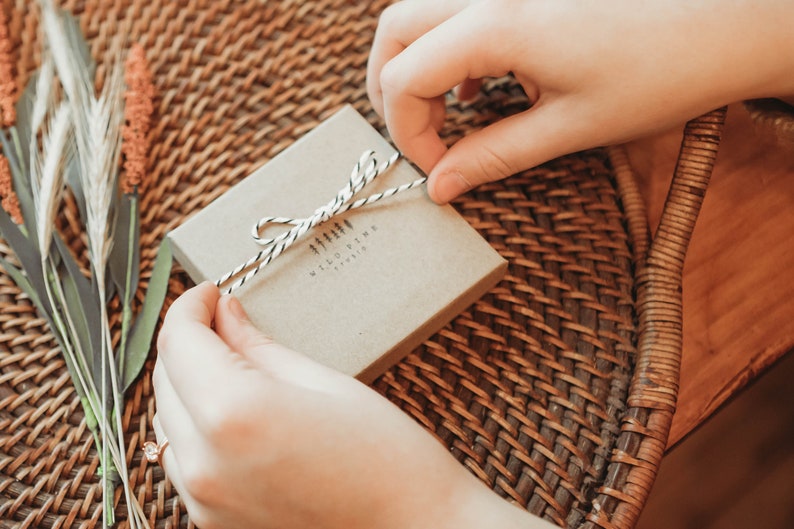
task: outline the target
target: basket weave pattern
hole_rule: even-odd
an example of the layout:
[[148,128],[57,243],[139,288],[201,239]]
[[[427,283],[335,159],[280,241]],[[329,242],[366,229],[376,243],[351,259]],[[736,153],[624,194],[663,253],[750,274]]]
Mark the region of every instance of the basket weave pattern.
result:
[[[669,201],[684,203],[667,209],[657,236],[650,242],[641,199],[622,151],[594,151],[564,158],[500,182],[483,186],[454,204],[510,263],[508,275],[496,288],[375,382],[374,387],[440,439],[467,468],[500,494],[563,527],[631,528],[640,512],[663,452],[676,395],[680,344],[680,271],[686,245],[713,162],[721,117],[693,124]],[[147,51],[157,90],[151,173],[142,190],[142,262],[148,271],[162,236],[348,102],[383,130],[365,95],[365,66],[378,15],[389,2],[317,1],[86,0],[61,3],[78,16],[95,58],[101,62],[130,43],[114,41],[116,34],[128,34]],[[77,398],[56,345],[44,322],[7,276],[0,274],[0,527],[89,528],[101,526],[101,490],[95,474],[98,462]],[[154,351],[143,375],[129,392],[123,421],[127,433],[131,479],[154,528],[192,526],[176,493],[159,466],[147,464],[137,447],[155,437],[150,425],[155,409],[151,380]],[[470,104],[452,104],[445,135],[451,141],[504,115],[525,109],[524,95],[510,78],[488,82],[482,96]],[[36,65],[38,15],[29,1],[4,1],[17,51],[20,86]],[[172,275],[166,307],[191,284],[186,275],[178,270]],[[62,223],[77,252],[83,251],[75,226],[75,210],[67,208]]]

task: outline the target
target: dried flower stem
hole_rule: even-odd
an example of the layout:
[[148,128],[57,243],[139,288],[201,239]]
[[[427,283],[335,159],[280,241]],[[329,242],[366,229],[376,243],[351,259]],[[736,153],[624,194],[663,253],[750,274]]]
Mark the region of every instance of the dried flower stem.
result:
[[125,160],[124,165],[125,171],[121,186],[124,196],[122,200],[129,200],[129,215],[125,270],[125,286],[122,294],[122,328],[118,364],[123,373],[126,363],[128,331],[132,321],[132,301],[134,297],[133,269],[139,266],[134,246],[135,234],[138,228],[138,188],[146,174],[149,149],[149,132],[152,121],[154,89],[151,72],[149,70],[144,50],[139,44],[135,43],[130,50],[125,66],[125,80],[127,87],[124,95],[125,103],[125,125],[122,130],[122,153]]
[[[65,359],[71,365],[76,376],[75,384],[87,415],[87,421],[92,420],[97,423],[102,437],[111,437],[113,427],[107,417],[102,404],[98,398],[98,391],[87,364],[87,357],[78,340],[72,340],[77,335],[74,324],[74,319],[71,314],[69,304],[65,302],[65,297],[63,289],[58,277],[58,270],[53,258],[42,259],[42,266],[44,273],[46,294],[52,307],[60,307],[63,311],[63,316],[59,310],[52,310],[53,322],[60,337]],[[106,443],[107,450],[104,456],[103,467],[111,468],[107,462],[109,456],[115,466],[125,466],[124,452],[112,443]],[[97,439],[95,429],[91,428],[98,446],[102,446],[101,439]],[[109,505],[112,509],[112,494]]]
[[[51,306],[63,307],[65,316],[61,316],[58,310],[53,311],[55,325],[63,339],[65,358],[75,367],[74,371],[78,378],[78,393],[87,409],[98,423],[100,434],[99,439],[93,431],[96,445],[101,448],[101,459],[103,471],[103,491],[108,485],[112,493],[112,486],[107,480],[111,468],[119,468],[126,469],[125,453],[122,445],[106,442],[113,437],[114,426],[107,417],[105,399],[104,395],[101,400],[96,397],[99,393],[93,379],[85,374],[89,372],[85,354],[76,340],[72,345],[70,338],[76,335],[73,319],[69,311],[60,282],[54,279],[57,275],[57,268],[51,257],[42,262],[45,272],[45,277],[54,278],[45,280],[45,286]],[[106,525],[113,525],[113,494],[103,494]],[[130,526],[137,527],[131,519]]]
[[[15,113],[16,88],[6,16],[0,5],[0,138],[4,155],[0,155],[0,203],[10,214],[0,214],[0,233],[18,257],[13,263],[0,256],[0,263],[51,325],[85,412],[85,421],[99,452],[103,500],[103,527],[115,523],[116,485],[121,481],[126,502],[129,529],[149,528],[148,520],[130,485],[123,421],[123,394],[143,367],[167,289],[171,262],[170,251],[159,251],[136,323],[141,325],[133,325],[132,301],[138,288],[140,230],[138,188],[146,172],[152,111],[153,86],[142,48],[136,47],[128,57],[126,78],[130,90],[124,94],[124,75],[119,60],[106,78],[101,94],[95,94],[92,60],[83,53],[86,45],[77,21],[67,13],[56,10],[53,0],[40,0],[42,26],[46,39],[41,68],[26,90],[25,112]],[[91,278],[84,277],[79,262],[54,228],[66,183],[71,186],[86,230]],[[114,353],[109,300],[114,285],[123,309],[120,352]],[[126,182],[118,182],[122,135],[125,139]],[[67,180],[67,167],[77,169],[76,178]],[[76,155],[74,167],[65,163],[71,153]],[[119,195],[117,184],[122,184],[126,193]],[[125,97],[130,110],[123,114]],[[21,144],[17,129],[24,132]]]

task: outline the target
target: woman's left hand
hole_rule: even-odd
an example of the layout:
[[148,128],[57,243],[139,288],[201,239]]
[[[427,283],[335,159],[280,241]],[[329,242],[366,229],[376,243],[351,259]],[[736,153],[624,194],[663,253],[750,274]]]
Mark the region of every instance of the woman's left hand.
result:
[[180,493],[193,520],[203,529],[266,528],[339,528],[478,527],[547,526],[493,494],[461,466],[432,436],[370,388],[273,342],[251,325],[236,298],[220,295],[216,287],[206,282],[186,292],[170,308],[158,341],[159,356],[153,375],[158,408],[154,423],[159,442],[170,440],[162,458],[165,470]]

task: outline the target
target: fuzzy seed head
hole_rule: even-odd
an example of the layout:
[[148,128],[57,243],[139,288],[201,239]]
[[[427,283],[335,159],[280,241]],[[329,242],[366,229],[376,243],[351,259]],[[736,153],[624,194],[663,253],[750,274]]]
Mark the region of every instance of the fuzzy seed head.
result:
[[3,127],[7,128],[13,126],[16,120],[16,110],[15,106],[17,91],[17,87],[14,72],[13,47],[11,41],[7,17],[3,8],[0,5],[0,121]]
[[143,47],[136,43],[132,47],[125,65],[125,79],[127,87],[125,94],[125,125],[122,130],[125,177],[121,185],[124,193],[133,193],[146,174],[149,148],[149,132],[151,125],[153,109],[154,87]]
[[23,220],[18,198],[13,188],[11,171],[8,160],[4,156],[0,155],[0,194],[2,207],[9,215],[16,224],[22,224]]

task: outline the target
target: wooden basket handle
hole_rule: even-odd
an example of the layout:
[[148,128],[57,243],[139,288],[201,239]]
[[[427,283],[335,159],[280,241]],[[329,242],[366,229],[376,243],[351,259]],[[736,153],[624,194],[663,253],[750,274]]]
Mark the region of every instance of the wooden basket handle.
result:
[[621,429],[604,482],[581,529],[609,528],[629,529],[634,527],[646,502],[665,451],[678,393],[682,343],[682,287],[684,258],[714,165],[727,108],[721,108],[691,121],[686,126],[676,166],[657,232],[652,240],[649,236],[646,209],[624,149],[620,147],[611,148],[609,152],[621,194],[624,210],[631,221],[627,227],[634,246],[637,325],[638,337],[637,358],[626,410],[621,423]]

